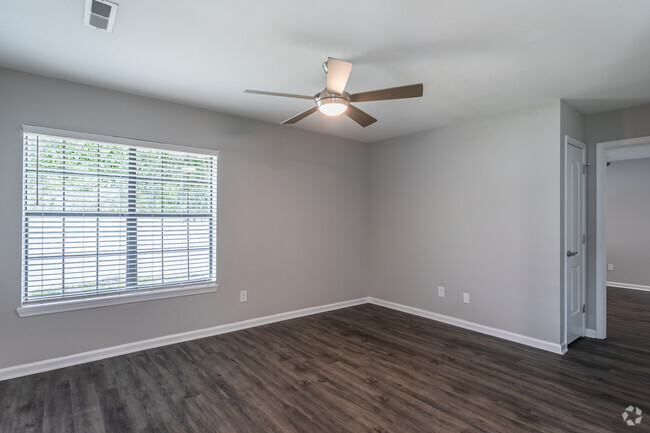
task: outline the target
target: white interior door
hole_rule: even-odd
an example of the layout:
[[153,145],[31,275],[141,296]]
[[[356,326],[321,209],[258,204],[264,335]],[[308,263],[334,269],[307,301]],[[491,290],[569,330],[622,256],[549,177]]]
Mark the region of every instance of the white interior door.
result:
[[586,201],[585,197],[586,193],[586,157],[584,145],[567,137],[565,160],[565,249],[565,300],[567,345],[579,337],[585,336],[585,329],[586,307],[585,303],[586,289],[585,277],[586,255]]

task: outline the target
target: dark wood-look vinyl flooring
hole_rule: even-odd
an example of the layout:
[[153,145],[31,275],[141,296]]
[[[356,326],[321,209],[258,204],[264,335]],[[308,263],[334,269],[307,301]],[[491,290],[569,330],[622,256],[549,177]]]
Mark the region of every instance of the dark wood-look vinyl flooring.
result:
[[[564,357],[369,304],[146,351],[44,373],[0,382],[0,432],[12,432],[356,432],[526,432],[531,431],[568,432],[650,431],[650,293],[610,288],[608,308],[609,336],[606,341],[580,339]],[[630,403],[648,412],[639,426],[626,427],[621,414]]]

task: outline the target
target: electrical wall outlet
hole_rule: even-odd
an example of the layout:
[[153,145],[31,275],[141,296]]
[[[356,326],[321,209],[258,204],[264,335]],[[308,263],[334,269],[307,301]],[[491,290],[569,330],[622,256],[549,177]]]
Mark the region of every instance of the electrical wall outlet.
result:
[[463,302],[467,304],[471,303],[470,302],[470,294],[466,292],[464,292],[463,295]]
[[612,264],[608,264],[607,266],[607,270],[609,271],[613,271],[614,269],[614,265]]
[[240,302],[247,302],[247,291],[245,290],[241,291],[240,292]]
[[441,297],[445,297],[445,288],[443,286],[439,286],[438,289],[438,296]]

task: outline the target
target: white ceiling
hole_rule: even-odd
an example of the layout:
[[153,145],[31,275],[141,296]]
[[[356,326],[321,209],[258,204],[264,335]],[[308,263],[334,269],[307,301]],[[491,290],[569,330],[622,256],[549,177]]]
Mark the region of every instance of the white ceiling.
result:
[[329,56],[355,63],[347,90],[353,92],[424,82],[424,98],[393,101],[359,103],[359,107],[380,120],[364,130],[347,117],[331,119],[316,113],[293,127],[369,142],[419,131],[479,116],[564,98],[583,112],[595,112],[650,102],[650,0],[426,0],[420,1],[390,0],[362,1],[348,0],[308,1],[291,0],[229,1],[118,0],[120,6],[113,34],[83,26],[84,0],[3,1],[0,17],[0,66],[101,86],[277,123],[311,107],[311,101],[243,94],[245,88],[312,95],[324,88],[325,76],[320,64]]

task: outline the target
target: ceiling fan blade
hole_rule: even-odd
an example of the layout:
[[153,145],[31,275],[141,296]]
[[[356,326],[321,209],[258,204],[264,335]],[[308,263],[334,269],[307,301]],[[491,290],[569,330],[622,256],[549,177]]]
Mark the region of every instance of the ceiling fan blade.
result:
[[284,93],[262,91],[245,89],[244,93],[264,95],[273,96],[285,97],[303,99],[308,99],[312,100],[315,98],[312,96],[303,95]]
[[315,106],[310,109],[303,112],[293,117],[282,122],[282,124],[293,124],[310,115],[317,111],[319,107]]
[[365,112],[359,109],[352,105],[348,105],[347,110],[343,113],[345,114],[364,128],[376,122],[378,120]]
[[417,97],[421,97],[423,94],[423,83],[404,86],[378,90],[358,93],[351,95],[350,98],[351,102],[360,102],[375,101],[397,99]]
[[327,89],[328,91],[339,95],[343,93],[353,66],[352,63],[347,62],[329,57],[327,63]]

